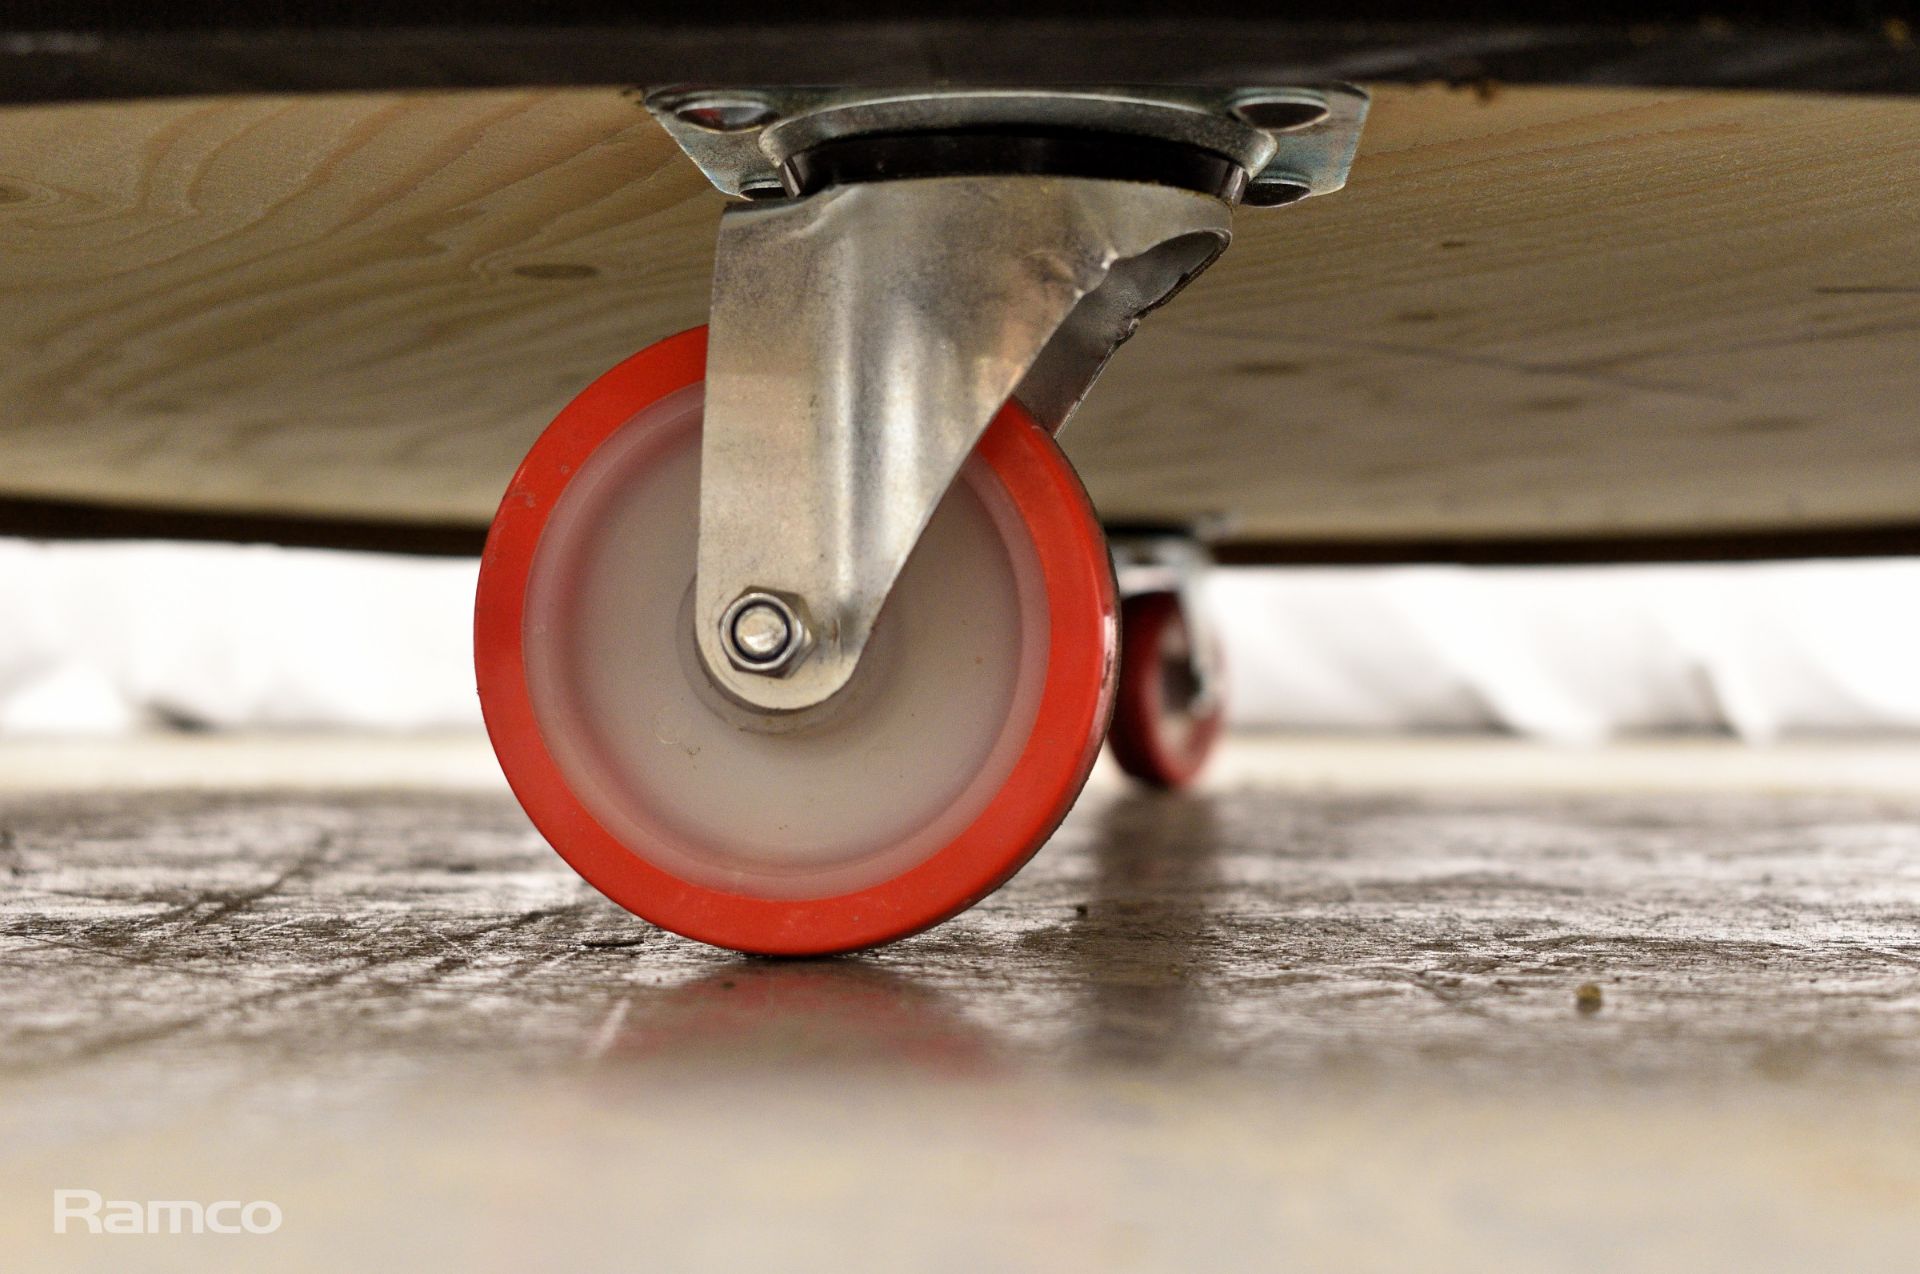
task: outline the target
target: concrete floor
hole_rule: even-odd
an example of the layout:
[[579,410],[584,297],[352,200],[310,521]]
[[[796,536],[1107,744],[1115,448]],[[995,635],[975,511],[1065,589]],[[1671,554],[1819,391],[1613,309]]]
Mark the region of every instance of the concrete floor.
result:
[[[1704,742],[1563,753],[1492,741],[1235,741],[1208,792],[1182,799],[1133,794],[1103,773],[1049,848],[1005,891],[943,928],[865,957],[798,963],[740,959],[649,930],[598,898],[540,844],[472,742],[182,739],[0,751],[0,1265],[10,1269],[1146,1269],[1911,1270],[1920,1265],[1920,746],[1812,747],[1755,752]],[[125,1199],[272,1200],[286,1219],[274,1235],[120,1236],[51,1233],[56,1187]]]

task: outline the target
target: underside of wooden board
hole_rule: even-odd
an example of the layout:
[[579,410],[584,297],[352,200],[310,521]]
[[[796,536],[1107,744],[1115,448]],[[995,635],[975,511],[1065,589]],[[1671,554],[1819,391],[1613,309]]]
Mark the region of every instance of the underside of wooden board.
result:
[[[1229,254],[1125,347],[1063,439],[1113,520],[1221,519],[1243,541],[1736,533],[1920,524],[1920,194],[1920,100],[1585,88],[1483,90],[1383,86],[1348,190],[1277,212],[1242,211]],[[484,522],[519,456],[561,403],[627,352],[703,319],[718,199],[627,94],[610,88],[244,97],[12,107],[0,111],[0,495],[179,509],[466,525]]]

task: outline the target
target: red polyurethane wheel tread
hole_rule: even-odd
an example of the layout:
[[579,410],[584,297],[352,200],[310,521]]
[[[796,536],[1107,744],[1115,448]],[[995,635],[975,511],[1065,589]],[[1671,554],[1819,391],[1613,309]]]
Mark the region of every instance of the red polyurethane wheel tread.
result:
[[519,801],[551,845],[587,880],[616,903],[662,927],[709,943],[762,954],[818,954],[862,948],[904,937],[966,909],[1004,883],[1051,835],[1085,784],[1112,710],[1117,638],[1117,603],[1105,541],[1084,490],[1052,439],[1014,402],[1001,410],[976,448],[1018,508],[1041,566],[1050,617],[1047,675],[1034,725],[1009,779],[970,825],[919,865],[869,888],[830,897],[795,900],[746,896],[695,884],[662,870],[607,832],[570,788],[542,739],[526,678],[523,623],[529,576],[542,531],[569,480],[599,446],[646,406],[703,380],[708,334],[703,326],[660,341],[608,371],[566,406],[534,446],[510,483],[489,534],[480,570],[475,619],[476,668],[482,709],[493,748]]
[[1191,785],[1202,772],[1218,740],[1224,720],[1223,696],[1216,694],[1214,706],[1205,715],[1188,718],[1172,711],[1166,703],[1161,660],[1174,629],[1184,627],[1181,599],[1175,592],[1157,591],[1130,596],[1122,602],[1120,675],[1109,742],[1115,760],[1126,773],[1149,786],[1175,790]]

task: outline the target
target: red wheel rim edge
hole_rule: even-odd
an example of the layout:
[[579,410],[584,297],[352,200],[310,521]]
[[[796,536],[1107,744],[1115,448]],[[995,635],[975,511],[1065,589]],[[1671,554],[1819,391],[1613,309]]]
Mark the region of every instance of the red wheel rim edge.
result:
[[1191,785],[1204,769],[1223,726],[1224,708],[1218,704],[1207,716],[1193,719],[1184,731],[1170,731],[1161,678],[1161,651],[1170,625],[1181,620],[1180,600],[1175,593],[1154,592],[1127,598],[1123,603],[1120,672],[1110,743],[1115,760],[1125,772],[1144,782],[1173,790]]
[[820,899],[770,900],[729,893],[679,880],[627,849],[579,802],[544,745],[527,686],[522,635],[527,583],[541,533],[568,480],[599,445],[644,406],[704,379],[707,331],[702,326],[658,342],[606,372],[563,409],[534,445],[509,484],[483,552],[475,604],[475,661],[482,712],[492,744],[514,794],[545,838],[580,875],[616,903],[666,929],[717,945],[765,954],[819,954],[876,945],[917,932],[971,906],[1010,878],[1056,829],[1087,780],[1112,710],[1117,652],[1116,598],[1107,550],[1089,499],[1052,439],[1014,402],[1001,409],[977,447],[1018,508],[1039,559],[1050,612],[1048,666],[1034,727],[1005,785],[970,826],[919,866],[868,889]]

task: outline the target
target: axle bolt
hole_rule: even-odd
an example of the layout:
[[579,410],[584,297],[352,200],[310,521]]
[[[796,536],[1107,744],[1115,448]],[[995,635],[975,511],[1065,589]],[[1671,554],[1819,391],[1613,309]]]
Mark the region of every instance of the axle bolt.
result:
[[751,590],[737,598],[722,616],[720,627],[722,644],[732,665],[741,671],[771,676],[784,676],[804,653],[808,643],[806,627],[793,605],[777,595]]
[[734,642],[745,657],[754,662],[768,662],[778,658],[791,639],[791,629],[785,616],[774,606],[761,602],[748,606],[736,616],[733,627]]

